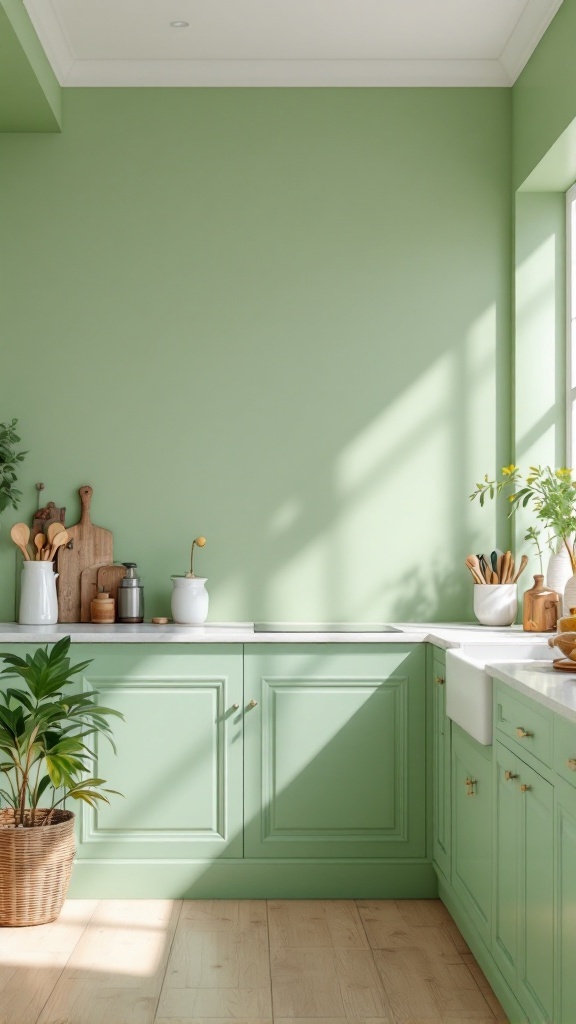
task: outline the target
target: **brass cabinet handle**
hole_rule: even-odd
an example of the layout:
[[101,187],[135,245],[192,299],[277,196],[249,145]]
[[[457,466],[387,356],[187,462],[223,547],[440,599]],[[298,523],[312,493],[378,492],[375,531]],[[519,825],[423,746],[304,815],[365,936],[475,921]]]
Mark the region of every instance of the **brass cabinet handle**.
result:
[[248,704],[249,709],[250,708],[252,708],[256,707],[258,702],[256,700],[252,699]]
[[477,785],[477,780],[469,777],[467,777],[465,781],[465,785],[467,786],[467,796],[476,796],[475,789]]
[[516,731],[517,735],[520,739],[532,737],[533,734],[521,727],[517,727]]
[[518,778],[518,775],[512,772],[513,771],[506,770],[504,774],[505,780],[508,781]]
[[235,711],[239,710],[240,706],[239,703],[234,703],[232,706],[232,710],[236,710]]
[[522,792],[526,792],[530,790],[531,788],[530,786],[526,784],[522,784],[520,787],[520,788]]
[[576,758],[571,758],[567,760],[567,765],[570,770],[575,771],[576,771]]
[[439,685],[444,685],[445,681],[444,677],[438,676],[436,677],[435,678],[435,683]]

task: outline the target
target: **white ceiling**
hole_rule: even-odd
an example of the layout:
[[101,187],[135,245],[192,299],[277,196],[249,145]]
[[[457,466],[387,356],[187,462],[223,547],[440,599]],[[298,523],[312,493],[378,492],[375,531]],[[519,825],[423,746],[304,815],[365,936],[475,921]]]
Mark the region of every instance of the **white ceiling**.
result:
[[[513,84],[563,0],[23,0],[60,83],[65,86],[499,86]],[[188,21],[188,28],[172,28],[170,21]]]

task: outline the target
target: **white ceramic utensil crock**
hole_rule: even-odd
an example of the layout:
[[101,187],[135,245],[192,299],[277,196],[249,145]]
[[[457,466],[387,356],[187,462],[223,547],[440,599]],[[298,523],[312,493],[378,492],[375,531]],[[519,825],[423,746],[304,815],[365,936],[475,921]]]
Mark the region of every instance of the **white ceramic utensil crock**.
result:
[[517,610],[517,584],[498,584],[484,585],[476,584],[473,589],[474,593],[474,612],[480,624],[491,626],[509,626],[515,621]]
[[25,561],[22,568],[19,613],[19,623],[34,625],[55,624],[58,620],[58,607],[56,589],[56,581],[58,574],[54,572],[54,563],[50,561]]
[[171,604],[173,621],[182,624],[198,625],[204,623],[207,617],[209,604],[209,596],[205,586],[208,578],[176,576],[172,576],[173,590]]

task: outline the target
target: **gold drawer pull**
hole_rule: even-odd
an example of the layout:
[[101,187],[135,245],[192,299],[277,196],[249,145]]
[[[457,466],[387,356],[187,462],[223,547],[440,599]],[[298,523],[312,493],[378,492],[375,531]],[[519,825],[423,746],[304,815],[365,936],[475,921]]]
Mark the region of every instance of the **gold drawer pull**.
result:
[[256,700],[252,699],[248,704],[249,709],[250,708],[252,708],[256,707],[258,702]]
[[575,771],[576,771],[576,758],[571,758],[567,760],[567,765],[570,770]]
[[504,774],[505,780],[508,781],[518,778],[518,775],[513,773],[512,771],[506,770]]
[[232,706],[232,710],[237,711],[238,711],[240,706],[239,703],[234,703]]
[[522,792],[526,792],[530,790],[531,789],[530,785],[524,784],[523,783],[520,787],[520,788]]
[[445,681],[444,677],[438,676],[436,677],[435,678],[435,683],[439,685],[444,685]]
[[477,780],[467,777],[465,781],[465,784],[467,788],[467,796],[474,796],[476,795],[474,790],[477,785]]
[[522,739],[531,737],[534,735],[528,731],[521,727],[517,727],[516,731],[518,738]]

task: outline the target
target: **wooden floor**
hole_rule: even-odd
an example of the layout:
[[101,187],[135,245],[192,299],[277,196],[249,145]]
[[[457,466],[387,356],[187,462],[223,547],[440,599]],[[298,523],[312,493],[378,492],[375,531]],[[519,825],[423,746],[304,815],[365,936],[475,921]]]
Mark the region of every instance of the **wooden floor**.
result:
[[439,901],[148,901],[69,901],[57,923],[29,929],[0,929],[0,1024],[233,1024],[349,1024],[500,1024],[507,1020],[486,980],[445,908]]

